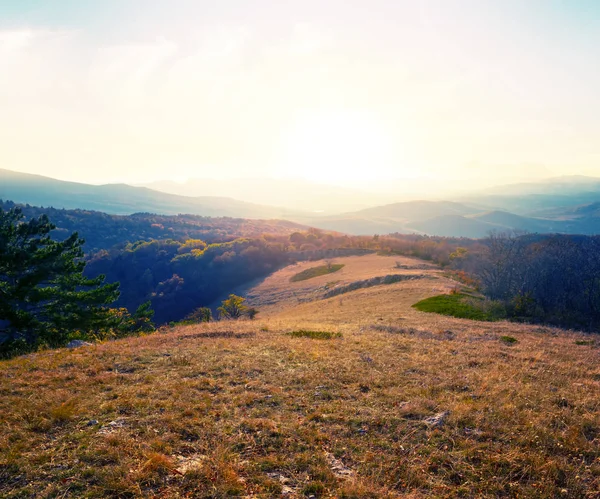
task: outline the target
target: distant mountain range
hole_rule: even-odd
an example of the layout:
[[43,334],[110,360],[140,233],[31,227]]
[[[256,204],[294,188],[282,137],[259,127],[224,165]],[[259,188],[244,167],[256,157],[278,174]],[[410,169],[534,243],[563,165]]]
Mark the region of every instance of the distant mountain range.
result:
[[501,210],[489,210],[477,205],[469,205],[460,203],[443,201],[414,201],[388,205],[331,217],[304,219],[296,219],[306,224],[325,229],[360,235],[377,233],[382,234],[394,232],[405,233],[417,233],[430,235],[478,238],[484,237],[492,231],[506,231],[515,230],[536,233],[568,233],[593,234],[600,233],[600,203],[568,208],[556,208],[554,218],[527,217]]
[[328,217],[303,219],[295,219],[308,225],[355,234],[387,233],[391,232],[418,233],[443,236],[484,237],[491,231],[517,230],[535,233],[568,233],[595,234],[600,233],[600,179],[594,177],[570,176],[548,179],[538,182],[515,184],[495,187],[452,201],[409,201],[384,205]]
[[144,187],[139,187],[121,184],[92,185],[58,180],[47,177],[0,169],[0,199],[40,206],[70,209],[86,209],[100,211],[111,214],[128,214],[146,212],[168,215],[187,214],[206,216],[224,216],[263,219],[286,219],[299,214],[289,209],[250,203],[226,197],[209,196],[195,197],[180,196],[157,191]]
[[301,178],[291,179],[263,178],[243,178],[223,179],[198,178],[185,181],[187,182],[159,181],[141,185],[151,189],[176,195],[191,196],[226,196],[247,202],[278,206],[284,206],[293,211],[331,214],[362,209],[384,202],[392,202],[398,198],[389,194],[385,195],[344,187],[313,182]]
[[[494,187],[451,201],[404,201],[343,212],[345,207],[364,204],[366,199],[348,189],[325,186],[320,191],[310,183],[279,185],[284,180],[258,181],[245,180],[246,190],[253,191],[261,183],[263,189],[280,189],[268,198],[283,202],[282,193],[297,192],[297,210],[238,200],[224,196],[183,196],[124,184],[92,185],[61,181],[41,176],[0,170],[0,199],[58,208],[91,209],[113,214],[126,214],[146,212],[168,215],[183,213],[206,216],[223,216],[254,219],[285,219],[304,225],[353,234],[384,234],[394,232],[479,238],[485,236],[491,231],[517,230],[538,233],[567,233],[600,234],[600,179],[592,177],[560,177],[537,182]],[[336,205],[332,199],[329,211],[338,206],[338,214],[314,213],[315,202],[328,194],[345,199],[344,203]],[[240,182],[234,181],[231,191],[239,192]],[[306,205],[299,203],[304,196]],[[219,189],[226,189],[221,183]]]

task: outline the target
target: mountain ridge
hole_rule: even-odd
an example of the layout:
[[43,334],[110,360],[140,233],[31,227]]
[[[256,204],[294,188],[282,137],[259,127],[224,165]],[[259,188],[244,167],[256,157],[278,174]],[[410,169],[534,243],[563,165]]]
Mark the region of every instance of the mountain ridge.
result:
[[90,209],[118,215],[131,214],[137,212],[146,212],[173,215],[184,213],[205,216],[229,216],[247,218],[280,218],[289,217],[297,214],[285,208],[248,203],[231,198],[216,196],[193,197],[179,196],[121,183],[96,185],[60,180],[40,175],[17,172],[0,168],[0,199],[5,199],[20,203],[69,209]]

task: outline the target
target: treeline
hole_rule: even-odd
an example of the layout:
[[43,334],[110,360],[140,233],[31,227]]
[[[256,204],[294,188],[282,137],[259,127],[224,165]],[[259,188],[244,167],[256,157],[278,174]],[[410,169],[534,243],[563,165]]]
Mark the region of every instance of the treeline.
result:
[[[50,233],[56,241],[66,241],[75,230],[86,239],[87,263],[84,274],[91,278],[105,274],[109,283],[120,282],[121,293],[117,305],[133,312],[147,301],[151,302],[157,324],[181,320],[196,309],[213,303],[247,282],[266,275],[295,259],[316,258],[331,251],[358,253],[366,251],[411,256],[436,263],[446,268],[460,271],[466,282],[474,283],[488,298],[503,303],[510,318],[573,327],[600,328],[600,236],[496,234],[481,240],[399,234],[380,236],[351,236],[314,229],[305,230],[290,222],[201,217],[191,215],[165,216],[146,214],[119,216],[84,210],[65,210],[24,206],[19,208],[26,219],[35,220],[47,214],[55,224]],[[0,202],[6,212],[16,206],[10,202]]]
[[484,249],[484,244],[482,240],[459,237],[448,237],[393,233],[387,236],[381,238],[380,246],[382,251],[390,253],[396,253],[406,256],[410,256],[432,262],[445,267],[450,266],[457,257],[468,252],[471,254],[480,254]]
[[600,236],[558,235],[521,235],[513,233],[496,233],[483,240],[475,252],[465,252],[456,259],[454,265],[472,274],[479,280],[482,292],[491,299],[500,301],[505,307],[509,318],[530,322],[548,323],[560,326],[596,330],[600,329]]
[[173,240],[155,240],[130,244],[123,248],[118,247],[97,252],[89,257],[86,268],[86,276],[105,275],[108,282],[120,282],[121,293],[117,305],[134,311],[143,302],[150,301],[158,324],[182,320],[198,308],[208,306],[239,287],[255,279],[269,274],[303,255],[314,255],[323,250],[371,250],[386,253],[409,254],[422,257],[429,250],[429,260],[450,262],[450,255],[459,247],[456,241],[449,242],[442,238],[435,239],[410,237],[407,241],[399,237],[359,236],[349,236],[311,229],[286,235],[267,234],[256,238],[238,238],[228,242],[211,244],[199,239],[191,239],[184,242]]
[[85,240],[84,250],[88,253],[130,243],[160,239],[171,239],[183,242],[189,239],[201,239],[208,242],[223,242],[242,237],[258,237],[264,234],[288,235],[296,231],[306,229],[302,226],[285,220],[257,220],[223,217],[207,217],[192,215],[181,215],[171,216],[142,213],[130,215],[112,215],[97,211],[56,209],[51,207],[39,207],[27,205],[18,205],[11,201],[0,201],[0,209],[7,211],[18,206],[26,219],[38,218],[43,215],[47,215],[55,227],[52,231],[52,238],[61,241],[66,239],[74,232],[78,232],[79,236]]
[[351,248],[365,245],[362,238],[355,239],[311,229],[305,232],[294,232],[288,236],[268,234],[255,238],[238,238],[228,242],[211,244],[199,239],[191,239],[184,242],[169,240],[140,241],[121,248],[117,247],[97,252],[88,257],[85,273],[90,277],[105,275],[108,282],[120,282],[120,295],[117,305],[132,310],[149,300],[155,312],[155,320],[158,324],[181,320],[198,308],[210,305],[239,286],[259,277],[265,276],[290,262],[290,255],[320,249],[339,247]]
[[236,287],[258,277],[266,275],[288,261],[285,249],[281,243],[263,238],[251,239],[237,239],[231,242],[208,244],[200,240],[190,240],[184,243],[171,240],[140,242],[128,245],[124,250],[100,251],[88,260],[85,273],[89,276],[105,275],[108,282],[120,282],[120,296],[116,305],[132,310],[149,300],[155,312],[155,321],[159,324],[180,320],[200,307],[209,305],[223,295],[229,293]]

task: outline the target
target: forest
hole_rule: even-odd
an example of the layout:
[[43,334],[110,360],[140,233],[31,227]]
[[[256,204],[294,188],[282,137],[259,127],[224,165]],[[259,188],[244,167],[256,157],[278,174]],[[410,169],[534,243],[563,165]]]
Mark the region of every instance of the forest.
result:
[[483,293],[492,300],[497,300],[505,306],[509,318],[529,322],[546,323],[566,327],[596,331],[600,329],[600,236],[559,235],[541,235],[506,233],[494,233],[482,241],[481,251],[472,254],[464,253],[454,262],[454,266],[463,269],[476,278]]
[[209,305],[238,286],[254,279],[268,274],[288,261],[285,248],[281,243],[263,238],[248,239],[240,238],[229,242],[208,244],[200,240],[189,240],[183,243],[172,240],[156,240],[131,244],[121,250],[97,252],[88,262],[85,273],[90,276],[105,275],[108,282],[120,282],[120,295],[117,305],[134,311],[140,304],[150,300],[155,313],[155,319],[158,324],[181,320],[199,308]]
[[[53,222],[52,239],[66,241],[75,230],[88,241],[81,246],[85,251],[85,276],[92,280],[104,274],[107,283],[120,283],[120,295],[115,305],[133,312],[149,300],[157,325],[181,320],[199,308],[213,305],[235,289],[294,261],[372,252],[411,256],[434,262],[488,298],[502,304],[511,319],[595,330],[600,329],[600,236],[552,235],[537,235],[521,233],[493,233],[483,239],[449,238],[410,234],[352,236],[315,229],[305,229],[290,222],[201,217],[187,215],[163,216],[148,214],[117,216],[96,212],[20,206],[27,220],[46,215]],[[15,203],[4,202],[0,207],[11,209]]]
[[0,209],[7,211],[15,207],[19,207],[27,219],[36,218],[44,214],[51,220],[55,227],[52,231],[52,237],[57,240],[65,240],[71,233],[76,232],[85,240],[84,249],[87,253],[139,241],[147,241],[155,239],[171,239],[184,242],[189,239],[201,239],[208,242],[226,242],[238,237],[257,237],[264,233],[287,234],[307,228],[298,224],[283,220],[260,220],[224,217],[208,217],[184,214],[170,216],[147,213],[139,213],[131,215],[113,215],[97,211],[77,209],[60,209],[49,207],[39,207],[0,200]]
[[108,282],[120,282],[121,293],[117,305],[132,311],[149,299],[155,312],[155,321],[159,324],[181,320],[198,308],[211,305],[236,288],[257,278],[265,276],[292,261],[321,258],[325,255],[342,256],[364,252],[394,253],[415,256],[444,265],[450,265],[452,253],[461,245],[472,246],[476,243],[471,240],[439,238],[431,238],[423,236],[390,237],[378,236],[350,236],[313,229],[288,234],[266,234],[252,238],[236,238],[226,242],[212,243],[199,239],[179,241],[173,239],[142,241],[95,252],[88,256],[85,274],[92,278],[104,274]]

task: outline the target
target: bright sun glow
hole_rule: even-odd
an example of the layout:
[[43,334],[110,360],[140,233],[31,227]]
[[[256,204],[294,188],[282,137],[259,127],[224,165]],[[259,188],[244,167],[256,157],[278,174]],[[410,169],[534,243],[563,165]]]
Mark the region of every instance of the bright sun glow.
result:
[[318,182],[351,185],[358,185],[362,182],[391,175],[397,173],[398,167],[394,160],[391,141],[382,125],[372,116],[366,113],[343,111],[310,112],[296,120],[283,140],[283,150],[282,172],[288,176],[299,177]]

